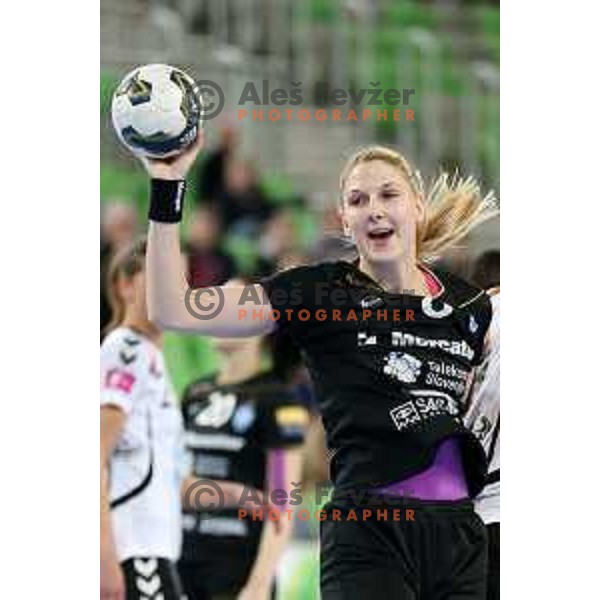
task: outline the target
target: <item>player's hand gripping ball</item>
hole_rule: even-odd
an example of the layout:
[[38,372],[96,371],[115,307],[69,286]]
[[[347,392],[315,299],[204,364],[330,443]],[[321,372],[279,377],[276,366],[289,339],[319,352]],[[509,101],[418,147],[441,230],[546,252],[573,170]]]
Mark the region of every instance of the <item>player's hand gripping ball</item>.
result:
[[112,117],[113,125],[121,142],[136,155],[154,158],[167,158],[179,154],[197,138],[198,129],[203,127],[203,106],[201,97],[193,79],[180,69],[165,64],[152,64],[136,68],[123,79],[114,94],[112,102]]

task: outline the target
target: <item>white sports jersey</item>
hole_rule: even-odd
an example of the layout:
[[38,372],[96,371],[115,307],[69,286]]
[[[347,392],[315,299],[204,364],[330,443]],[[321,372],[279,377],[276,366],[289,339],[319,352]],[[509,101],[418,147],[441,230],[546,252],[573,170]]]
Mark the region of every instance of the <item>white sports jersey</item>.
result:
[[109,464],[109,495],[112,511],[112,521],[118,558],[122,561],[132,557],[154,557],[175,560],[179,557],[181,539],[180,475],[178,465],[182,450],[183,431],[182,418],[166,371],[162,352],[150,340],[128,328],[121,327],[108,334],[101,347],[101,406],[112,405],[120,407],[126,415],[126,421]]
[[491,297],[493,316],[489,330],[489,344],[482,365],[477,369],[473,385],[469,407],[466,418],[466,423],[479,439],[486,451],[488,458],[488,482],[485,487],[475,501],[475,508],[486,524],[500,521],[500,293]]

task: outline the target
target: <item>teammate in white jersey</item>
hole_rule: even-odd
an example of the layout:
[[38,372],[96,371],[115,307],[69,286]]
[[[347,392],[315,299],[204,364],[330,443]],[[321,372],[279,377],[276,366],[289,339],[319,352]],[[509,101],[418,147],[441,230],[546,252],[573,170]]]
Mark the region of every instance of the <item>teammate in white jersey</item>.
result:
[[488,471],[486,485],[475,500],[475,509],[486,524],[488,547],[487,600],[496,600],[500,598],[500,298],[499,287],[490,291],[493,313],[492,321],[488,332],[487,349],[483,363],[477,371],[470,395],[469,410],[466,417],[467,424],[476,435],[484,447],[488,458]]
[[145,299],[145,239],[115,256],[109,274],[109,291],[114,316],[101,348],[101,598],[106,600],[139,599],[180,599],[181,590],[174,564],[180,552],[181,520],[179,462],[182,440],[182,420],[165,367],[162,351],[162,333],[148,321]]
[[166,370],[162,350],[162,332],[148,320],[145,295],[145,240],[140,240],[130,248],[125,248],[114,257],[109,270],[108,293],[113,314],[101,350],[101,600],[181,600],[182,590],[174,564],[179,556],[181,543],[181,499],[192,489],[195,507],[215,509],[235,506],[255,508],[252,503],[239,503],[244,489],[241,483],[226,481],[208,482],[220,492],[216,507],[213,495],[201,493],[198,479],[184,470],[182,417]]

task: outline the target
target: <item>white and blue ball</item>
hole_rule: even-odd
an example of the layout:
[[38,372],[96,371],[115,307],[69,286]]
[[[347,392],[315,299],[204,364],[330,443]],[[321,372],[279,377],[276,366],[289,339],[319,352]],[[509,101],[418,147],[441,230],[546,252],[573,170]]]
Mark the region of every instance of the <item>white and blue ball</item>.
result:
[[201,97],[192,78],[182,70],[165,64],[152,64],[139,67],[127,74],[115,91],[112,102],[112,122],[118,136],[122,143],[135,154],[156,158],[164,158],[178,154],[195,140],[199,129],[203,126],[203,107]]

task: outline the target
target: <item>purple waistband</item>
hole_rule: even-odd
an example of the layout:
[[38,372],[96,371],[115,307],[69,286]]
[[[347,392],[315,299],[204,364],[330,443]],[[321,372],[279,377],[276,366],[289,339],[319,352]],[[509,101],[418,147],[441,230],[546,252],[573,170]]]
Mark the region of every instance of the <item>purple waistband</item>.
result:
[[464,499],[469,497],[462,461],[459,443],[455,437],[446,440],[438,447],[434,461],[430,467],[423,471],[402,481],[393,483],[381,488],[376,488],[376,492],[391,495],[401,495],[423,500],[447,500],[451,501]]

